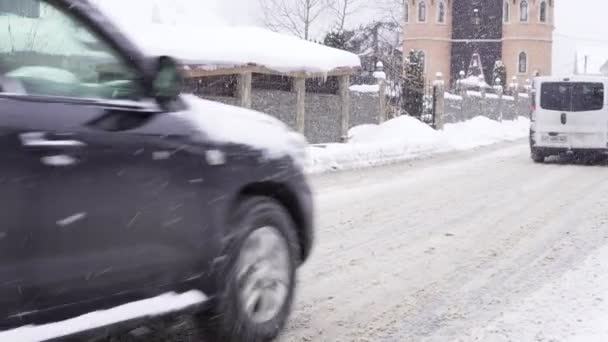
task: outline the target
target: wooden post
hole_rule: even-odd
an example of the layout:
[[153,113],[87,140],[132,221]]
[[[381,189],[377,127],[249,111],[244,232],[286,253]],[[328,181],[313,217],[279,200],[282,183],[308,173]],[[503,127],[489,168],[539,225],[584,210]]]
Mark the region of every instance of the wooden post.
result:
[[378,62],[376,65],[376,71],[372,74],[377,81],[379,88],[378,97],[379,95],[378,120],[380,124],[386,121],[386,74],[384,71],[384,67],[382,62]]
[[340,116],[341,128],[341,136],[342,142],[347,142],[348,138],[348,131],[350,128],[350,75],[344,75],[339,77],[339,93],[341,108]]
[[305,107],[306,79],[303,77],[296,77],[294,81],[294,90],[296,93],[296,130],[302,134],[305,134],[305,130],[306,112]]
[[252,72],[246,72],[238,75],[237,86],[238,84],[237,94],[239,101],[240,106],[246,108],[252,108],[252,100],[251,96],[252,88]]

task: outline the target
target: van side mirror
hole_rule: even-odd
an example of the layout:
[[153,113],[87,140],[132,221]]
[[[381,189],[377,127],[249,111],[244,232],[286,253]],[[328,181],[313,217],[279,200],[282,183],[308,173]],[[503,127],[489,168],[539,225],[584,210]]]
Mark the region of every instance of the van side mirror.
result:
[[156,72],[152,81],[152,95],[160,105],[164,105],[176,99],[181,92],[183,81],[183,76],[181,73],[178,63],[172,58],[165,56],[158,58]]

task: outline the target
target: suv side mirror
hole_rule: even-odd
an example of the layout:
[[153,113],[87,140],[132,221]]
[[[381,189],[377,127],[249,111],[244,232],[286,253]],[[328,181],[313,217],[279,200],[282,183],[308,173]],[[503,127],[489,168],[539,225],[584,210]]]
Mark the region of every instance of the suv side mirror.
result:
[[172,58],[164,56],[158,59],[156,72],[152,81],[152,94],[159,104],[164,105],[176,99],[181,92],[183,82],[183,78],[178,63]]

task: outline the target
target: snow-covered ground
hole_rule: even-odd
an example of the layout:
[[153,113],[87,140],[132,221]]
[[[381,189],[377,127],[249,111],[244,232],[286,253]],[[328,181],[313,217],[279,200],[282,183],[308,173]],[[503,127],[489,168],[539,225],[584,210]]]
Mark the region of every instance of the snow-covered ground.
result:
[[516,140],[526,137],[529,133],[529,119],[522,117],[514,121],[497,122],[484,117],[477,117],[465,122],[446,125],[442,131],[437,131],[414,118],[407,116],[402,116],[378,125],[364,125],[352,128],[349,134],[349,142],[345,144],[328,144],[311,146],[309,172],[314,173],[382,165],[443,152],[471,149],[504,141]]
[[559,341],[582,342],[603,342],[608,341],[608,263],[608,246],[603,246],[598,250],[591,253],[583,263],[550,282],[528,297],[511,303],[511,307],[484,328],[474,330],[472,337],[478,341],[497,342],[522,341]]
[[608,203],[605,199],[608,188],[605,165],[587,166],[558,162],[542,165],[535,164],[530,160],[527,142],[509,142],[469,151],[461,151],[388,166],[313,176],[318,212],[318,239],[312,258],[302,269],[298,296],[291,322],[282,342],[320,341],[489,342],[593,342],[608,341],[608,226]]

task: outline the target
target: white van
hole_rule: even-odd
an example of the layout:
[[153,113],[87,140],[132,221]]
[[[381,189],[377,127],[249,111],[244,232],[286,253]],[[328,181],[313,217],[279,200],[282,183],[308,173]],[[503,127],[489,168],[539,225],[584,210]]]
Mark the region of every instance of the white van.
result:
[[585,154],[606,153],[608,146],[608,110],[606,106],[606,88],[608,84],[608,78],[604,77],[582,76],[576,76],[568,78],[546,77],[539,77],[534,80],[533,86],[530,141],[532,159],[536,162],[544,162],[545,157],[565,153],[578,153]]

